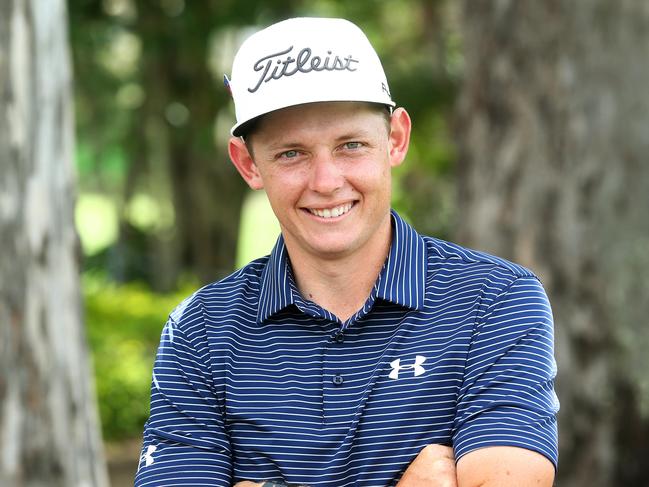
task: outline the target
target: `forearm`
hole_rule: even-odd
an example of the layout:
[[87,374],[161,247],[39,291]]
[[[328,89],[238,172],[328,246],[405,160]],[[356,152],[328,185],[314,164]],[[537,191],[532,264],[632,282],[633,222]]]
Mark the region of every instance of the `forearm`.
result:
[[457,487],[456,471],[454,455],[451,447],[436,444],[432,444],[425,447],[410,465],[404,473],[396,487]]

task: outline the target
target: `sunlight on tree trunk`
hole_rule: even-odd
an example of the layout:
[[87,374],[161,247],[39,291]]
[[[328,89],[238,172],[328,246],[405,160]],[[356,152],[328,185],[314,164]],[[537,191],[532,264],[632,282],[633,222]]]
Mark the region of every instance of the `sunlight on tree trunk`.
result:
[[63,0],[10,0],[0,2],[0,249],[0,454],[0,486],[107,486],[91,372],[82,322],[79,283],[79,247],[73,223],[74,187],[73,155],[72,85],[67,35],[66,7]]

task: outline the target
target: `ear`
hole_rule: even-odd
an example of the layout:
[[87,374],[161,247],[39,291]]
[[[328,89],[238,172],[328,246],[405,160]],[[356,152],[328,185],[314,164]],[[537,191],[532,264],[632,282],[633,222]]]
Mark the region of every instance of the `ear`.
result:
[[405,158],[408,150],[411,130],[411,120],[406,110],[400,107],[393,112],[390,123],[391,129],[389,137],[389,153],[391,166],[395,167],[401,164]]
[[232,162],[244,180],[252,190],[258,190],[263,188],[263,182],[257,166],[244,141],[238,137],[231,137],[228,144],[228,150],[230,158]]

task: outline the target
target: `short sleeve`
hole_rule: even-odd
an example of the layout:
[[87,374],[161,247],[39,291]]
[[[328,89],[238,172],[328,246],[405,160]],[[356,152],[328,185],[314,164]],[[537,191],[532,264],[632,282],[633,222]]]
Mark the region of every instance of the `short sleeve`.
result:
[[554,356],[553,322],[551,309],[546,294],[536,277],[514,277],[504,284],[490,285],[483,295],[466,364],[465,378],[460,391],[454,428],[453,442],[456,460],[476,449],[492,446],[515,446],[535,451],[547,457],[556,467],[558,459],[556,414],[560,406],[554,390],[556,367]]
[[135,481],[135,487],[188,485],[197,486],[231,486],[231,448],[224,426],[223,412],[211,385],[207,341],[202,327],[196,324],[200,321],[200,311],[185,310],[179,325],[171,316],[164,327],[153,371],[151,394],[150,416],[145,425],[142,451]]

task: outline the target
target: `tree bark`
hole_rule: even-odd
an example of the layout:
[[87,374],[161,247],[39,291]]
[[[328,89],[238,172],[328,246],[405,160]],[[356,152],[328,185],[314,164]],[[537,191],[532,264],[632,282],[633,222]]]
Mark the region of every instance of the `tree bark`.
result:
[[67,38],[66,8],[64,0],[7,0],[0,3],[0,249],[0,476],[0,486],[107,486],[91,373],[82,323],[78,268],[78,242],[73,223],[74,187],[71,76]]
[[649,10],[644,2],[596,0],[577,3],[571,0],[523,1],[465,1],[463,7],[463,35],[465,44],[466,74],[458,106],[459,190],[458,241],[526,264],[540,275],[554,305],[558,370],[557,389],[563,406],[559,415],[560,451],[559,486],[644,485],[649,475],[649,395],[646,317],[649,313],[649,252],[649,165],[645,162],[649,151],[649,63]]

